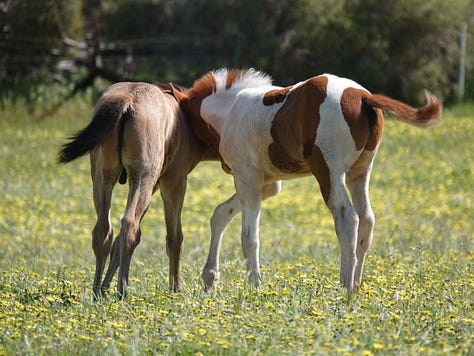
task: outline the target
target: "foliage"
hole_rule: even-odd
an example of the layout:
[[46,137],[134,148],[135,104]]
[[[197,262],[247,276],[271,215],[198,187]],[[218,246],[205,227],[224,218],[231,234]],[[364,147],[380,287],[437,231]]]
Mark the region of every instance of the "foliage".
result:
[[[472,231],[474,166],[471,159],[474,125],[471,105],[448,112],[439,126],[429,130],[414,128],[387,118],[383,142],[376,160],[371,187],[372,202],[377,218],[373,248],[369,251],[364,283],[360,292],[350,299],[338,285],[339,256],[332,220],[312,177],[285,182],[279,196],[264,202],[261,223],[261,252],[263,285],[256,290],[244,283],[245,271],[240,245],[238,217],[229,227],[222,248],[221,283],[215,296],[203,293],[199,275],[207,254],[209,239],[209,219],[216,204],[229,196],[233,189],[232,179],[215,163],[203,163],[190,175],[183,219],[183,226],[186,239],[183,266],[184,291],[171,295],[167,288],[167,263],[162,205],[157,195],[143,222],[142,242],[132,259],[130,296],[125,302],[117,302],[114,297],[97,303],[90,301],[94,257],[90,245],[90,234],[94,221],[88,158],[63,166],[55,164],[56,151],[67,135],[84,126],[90,120],[91,108],[84,100],[74,100],[63,105],[54,116],[34,125],[21,105],[12,104],[2,110],[0,153],[3,168],[0,172],[0,189],[3,193],[0,210],[0,354],[268,354],[402,354],[473,354],[474,237]],[[117,231],[126,196],[125,187],[117,187],[112,213],[112,221]]]
[[[305,54],[295,60],[300,64],[292,67],[301,70],[300,77],[304,77],[306,71],[315,72],[324,71],[336,73],[353,78],[374,91],[388,93],[393,96],[414,102],[420,102],[424,99],[420,94],[424,88],[430,88],[445,98],[452,98],[455,93],[453,85],[456,79],[458,58],[458,27],[452,23],[462,23],[464,14],[460,9],[465,9],[466,3],[460,1],[448,4],[438,0],[426,1],[413,0],[393,1],[331,1],[308,1],[313,12],[312,16],[297,15],[298,23],[301,28],[296,31],[296,38],[293,45],[288,52],[288,57],[298,47]],[[320,19],[323,12],[325,19]]]
[[76,7],[77,3],[64,0],[45,0],[41,1],[31,0],[11,0],[9,1],[0,1],[0,80],[3,84],[0,88],[0,94],[9,88],[13,87],[23,95],[28,96],[32,82],[52,82],[49,74],[55,72],[58,59],[63,55],[62,35],[67,33],[71,36],[78,36],[78,20],[77,15],[80,8]]
[[46,1],[12,0],[0,3],[0,17],[6,24],[0,33],[0,76],[8,89],[30,88],[32,83],[64,76],[63,66],[55,67],[57,63],[73,56],[62,41],[65,37],[87,42],[86,35],[91,26],[86,25],[84,14],[94,6],[100,7],[101,58],[107,67],[119,71],[123,76],[150,81],[175,81],[187,86],[208,70],[220,67],[255,67],[271,74],[279,85],[288,85],[320,73],[329,72],[349,77],[363,84],[372,91],[380,92],[414,103],[422,102],[422,89],[427,88],[449,101],[456,99],[458,72],[460,26],[467,22],[469,33],[468,42],[466,94],[471,96],[474,89],[473,63],[474,5],[473,0],[402,0],[398,1],[358,0],[246,0],[242,1],[228,0],[122,0],[118,1],[102,0]]

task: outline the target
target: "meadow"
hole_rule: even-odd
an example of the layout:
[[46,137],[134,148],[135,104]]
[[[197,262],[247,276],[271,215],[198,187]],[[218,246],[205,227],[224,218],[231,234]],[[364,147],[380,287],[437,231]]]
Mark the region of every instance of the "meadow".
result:
[[[338,284],[339,252],[332,220],[313,177],[284,182],[282,194],[264,202],[260,226],[261,240],[262,286],[256,289],[245,283],[245,268],[240,245],[240,217],[236,218],[227,231],[222,247],[221,278],[218,290],[212,296],[203,292],[200,275],[209,247],[209,219],[215,206],[233,193],[232,179],[216,163],[202,163],[190,174],[183,216],[185,247],[183,258],[183,290],[178,295],[168,292],[168,262],[165,250],[165,233],[161,200],[157,193],[142,225],[142,241],[132,258],[130,295],[121,303],[113,297],[93,303],[91,286],[95,260],[91,249],[91,230],[95,222],[88,159],[83,158],[62,167],[55,163],[58,148],[68,136],[89,122],[92,108],[90,99],[80,98],[66,103],[56,112],[37,121],[21,102],[4,104],[0,116],[0,354],[97,355],[175,354],[186,355],[308,354],[323,355],[470,355],[474,354],[474,194],[474,105],[466,105],[447,109],[440,126],[427,130],[411,127],[392,119],[386,119],[383,141],[376,160],[371,183],[372,205],[377,218],[373,244],[366,263],[364,279],[360,292],[350,298]],[[125,205],[126,187],[119,186],[114,194],[112,221],[117,232]]]

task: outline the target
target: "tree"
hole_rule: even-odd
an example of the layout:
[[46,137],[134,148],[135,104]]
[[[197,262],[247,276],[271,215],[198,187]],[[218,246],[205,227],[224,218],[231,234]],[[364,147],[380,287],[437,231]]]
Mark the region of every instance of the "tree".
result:
[[62,44],[57,25],[55,13],[57,9],[54,0],[37,1],[33,0],[11,0],[0,2],[0,79],[3,89],[11,87],[18,83],[24,76],[29,76],[35,79],[43,80],[46,73],[53,71],[57,58],[61,53]]
[[380,92],[415,103],[422,100],[422,89],[427,88],[448,100],[455,100],[458,71],[460,30],[463,23],[468,23],[466,67],[466,95],[473,97],[474,84],[471,73],[474,65],[473,34],[473,0],[387,0],[139,0],[4,0],[0,0],[0,20],[3,24],[0,36],[0,79],[9,89],[23,82],[30,84],[58,81],[67,86],[74,86],[74,93],[94,84],[98,76],[113,81],[128,79],[172,81],[188,85],[208,70],[220,67],[253,67],[269,72],[278,85],[288,85],[320,73],[328,72],[352,78],[374,91]]

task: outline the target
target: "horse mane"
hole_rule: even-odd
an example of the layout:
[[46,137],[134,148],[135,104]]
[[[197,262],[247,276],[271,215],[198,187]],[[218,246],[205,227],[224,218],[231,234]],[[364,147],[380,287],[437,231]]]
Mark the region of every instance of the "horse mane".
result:
[[164,92],[172,95],[171,85],[176,90],[183,93],[187,91],[189,89],[185,87],[175,83],[154,82],[150,84],[152,84],[157,87]]
[[217,70],[208,72],[195,82],[191,89],[187,92],[190,97],[204,93],[208,95],[213,92],[224,90],[233,89],[237,90],[247,88],[253,88],[272,85],[272,80],[270,76],[262,72],[252,68],[248,69],[229,69],[223,68]]
[[270,76],[260,71],[251,68],[246,70],[238,69],[234,69],[230,70],[226,69],[220,69],[216,71],[212,72],[216,80],[218,90],[222,87],[226,89],[236,89],[253,88],[272,85],[272,80]]
[[210,94],[215,91],[216,86],[216,82],[212,73],[213,72],[208,72],[196,81],[187,93],[188,97],[193,97],[201,95],[204,93],[205,95],[206,96]]

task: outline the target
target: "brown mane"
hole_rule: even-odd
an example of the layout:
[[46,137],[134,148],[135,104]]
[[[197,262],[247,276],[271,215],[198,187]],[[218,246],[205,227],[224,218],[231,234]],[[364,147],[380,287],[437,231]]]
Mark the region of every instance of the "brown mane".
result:
[[209,95],[216,90],[216,82],[214,76],[212,72],[208,72],[199,79],[195,81],[192,87],[188,90],[187,95],[189,98],[198,97],[196,96],[204,97]]

